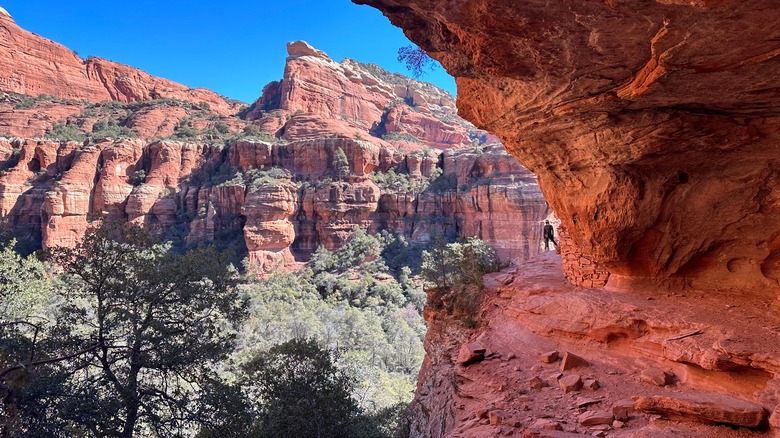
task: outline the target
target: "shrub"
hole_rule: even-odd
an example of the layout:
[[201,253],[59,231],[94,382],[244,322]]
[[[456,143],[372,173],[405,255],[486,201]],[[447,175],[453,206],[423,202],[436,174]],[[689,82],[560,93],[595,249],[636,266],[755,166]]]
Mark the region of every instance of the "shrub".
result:
[[134,172],[131,182],[133,186],[139,186],[144,183],[146,178],[146,174],[144,170],[142,169]]
[[500,261],[496,255],[494,250],[483,241],[477,238],[468,238],[460,242],[449,243],[441,236],[437,236],[430,251],[423,251],[422,275],[425,280],[433,289],[429,297],[429,304],[438,309],[443,304],[449,313],[458,315],[467,326],[472,326],[476,323],[473,317],[479,307],[483,297],[483,276],[487,273],[498,271],[501,267]]
[[82,142],[86,140],[86,136],[76,125],[66,124],[63,120],[54,124],[51,129],[46,132],[44,136],[45,138],[62,141],[73,141]]
[[387,132],[380,137],[387,141],[406,141],[419,144],[426,144],[422,140],[411,134],[403,132]]
[[187,140],[194,141],[198,139],[201,133],[191,125],[191,120],[181,120],[176,126],[173,134],[171,138],[179,140]]
[[102,138],[136,138],[138,134],[134,130],[120,125],[116,120],[110,119],[101,119],[93,124],[91,137],[99,139]]

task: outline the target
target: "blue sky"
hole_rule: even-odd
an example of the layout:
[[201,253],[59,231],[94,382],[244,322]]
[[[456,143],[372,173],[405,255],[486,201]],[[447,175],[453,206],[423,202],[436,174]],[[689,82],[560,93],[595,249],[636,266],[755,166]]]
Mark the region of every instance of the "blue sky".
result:
[[[93,55],[137,67],[150,73],[194,87],[210,88],[220,94],[248,102],[255,101],[266,83],[282,78],[287,41],[303,39],[339,62],[345,57],[377,64],[391,71],[405,73],[405,67],[396,61],[397,49],[410,43],[399,29],[395,27],[378,11],[367,6],[358,6],[347,0],[320,0],[232,1],[210,2],[174,0],[136,0],[123,2],[43,0],[0,0],[0,6],[4,7],[21,27],[62,44],[76,51],[83,57]],[[422,78],[455,94],[454,80],[440,66]]]

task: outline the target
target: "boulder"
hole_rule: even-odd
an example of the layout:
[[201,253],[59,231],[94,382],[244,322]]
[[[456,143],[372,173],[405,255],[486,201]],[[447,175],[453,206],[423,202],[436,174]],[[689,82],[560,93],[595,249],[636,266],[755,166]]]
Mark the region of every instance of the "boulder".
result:
[[567,375],[558,380],[559,386],[564,393],[567,393],[575,391],[579,391],[583,386],[583,381],[579,375]]
[[486,349],[479,344],[475,343],[465,343],[460,347],[456,362],[463,366],[467,366],[472,364],[483,360],[485,355]]

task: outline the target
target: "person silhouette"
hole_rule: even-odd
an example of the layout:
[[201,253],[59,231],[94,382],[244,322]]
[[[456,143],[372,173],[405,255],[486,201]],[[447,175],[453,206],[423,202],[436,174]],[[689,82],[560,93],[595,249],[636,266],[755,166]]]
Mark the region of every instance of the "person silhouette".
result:
[[545,246],[545,250],[548,251],[549,249],[549,242],[552,242],[557,249],[558,245],[554,238],[554,227],[550,224],[549,220],[545,220],[545,224],[543,228],[543,234]]

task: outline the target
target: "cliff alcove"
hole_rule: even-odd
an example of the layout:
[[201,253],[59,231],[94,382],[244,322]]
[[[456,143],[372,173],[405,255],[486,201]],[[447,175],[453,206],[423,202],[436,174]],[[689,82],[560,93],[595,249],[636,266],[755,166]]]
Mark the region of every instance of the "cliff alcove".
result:
[[539,176],[541,189],[562,221],[579,256],[564,266],[574,283],[585,284],[590,271],[575,265],[582,257],[609,271],[611,288],[628,289],[640,286],[707,289],[778,289],[780,250],[778,204],[778,127],[780,50],[778,46],[780,11],[773,1],[571,1],[435,1],[355,0],[378,8],[457,78],[459,113],[480,127],[498,135],[510,153]]

